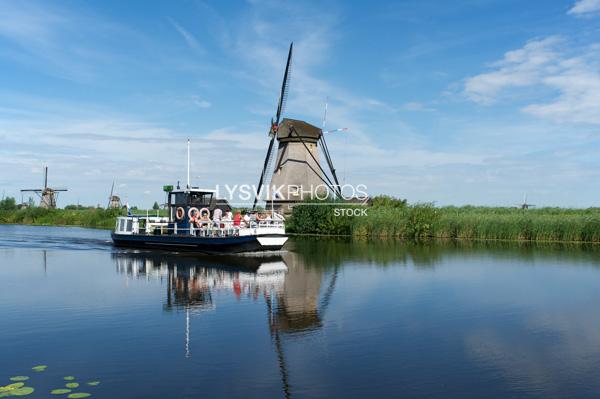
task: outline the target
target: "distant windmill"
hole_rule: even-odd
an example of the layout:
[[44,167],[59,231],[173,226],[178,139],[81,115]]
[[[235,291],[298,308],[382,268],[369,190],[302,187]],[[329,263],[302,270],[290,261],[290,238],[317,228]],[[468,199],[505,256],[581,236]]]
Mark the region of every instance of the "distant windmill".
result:
[[[270,140],[257,190],[261,190],[264,182],[270,182],[269,187],[283,187],[276,198],[269,199],[279,212],[289,213],[293,204],[307,199],[306,191],[310,192],[309,198],[316,193],[316,188],[321,188],[341,198],[340,187],[325,140],[323,130],[304,121],[285,118],[281,120],[287,97],[290,79],[293,42],[290,46],[276,113],[275,120],[272,119],[269,134]],[[319,142],[330,172],[331,178],[325,171],[319,162]],[[253,206],[253,210],[258,200],[256,195]],[[273,194],[269,192],[269,197]]]
[[121,207],[121,201],[119,196],[114,194],[114,183],[115,185],[114,179],[111,188],[111,190],[107,207],[109,209],[120,209]]
[[524,195],[523,203],[519,204],[516,205],[519,207],[521,208],[519,209],[529,209],[530,207],[534,207],[537,205],[527,203],[527,194]]
[[56,203],[59,192],[63,192],[67,191],[67,188],[52,188],[48,187],[48,168],[46,165],[44,168],[44,184],[43,188],[39,189],[22,189],[21,192],[34,192],[40,199],[40,207],[48,209],[56,209]]

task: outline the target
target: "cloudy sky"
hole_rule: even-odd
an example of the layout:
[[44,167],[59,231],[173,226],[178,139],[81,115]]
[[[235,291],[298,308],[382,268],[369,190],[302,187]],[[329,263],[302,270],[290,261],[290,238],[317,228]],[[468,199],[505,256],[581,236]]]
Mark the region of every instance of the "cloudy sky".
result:
[[484,0],[371,2],[329,1],[304,2],[244,1],[217,2],[79,1],[38,2],[2,0],[0,4],[0,190],[20,199],[19,188],[41,186],[43,166],[48,164],[50,185],[69,187],[58,203],[105,204],[114,178],[118,194],[141,207],[162,199],[161,186],[185,180],[185,138],[192,137],[193,185],[256,184],[266,151],[269,120],[274,114],[289,42],[295,41],[293,74],[285,116],[321,124],[325,100],[329,96],[328,127],[348,127],[348,133],[332,133],[327,140],[341,180],[351,184],[367,184],[370,194],[387,193],[415,202],[434,201],[438,204],[515,205],[527,193],[529,202],[540,205],[600,206],[600,0]]

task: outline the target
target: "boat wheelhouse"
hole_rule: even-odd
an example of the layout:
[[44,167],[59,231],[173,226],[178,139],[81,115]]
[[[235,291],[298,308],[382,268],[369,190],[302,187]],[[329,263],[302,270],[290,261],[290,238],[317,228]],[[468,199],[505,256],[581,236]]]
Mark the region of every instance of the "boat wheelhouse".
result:
[[119,246],[167,249],[177,251],[191,251],[209,253],[228,253],[249,252],[281,249],[286,242],[284,217],[274,212],[254,212],[245,220],[235,220],[231,215],[231,208],[227,201],[216,198],[216,191],[196,188],[178,189],[168,191],[168,216],[132,215],[117,217],[115,229],[111,235],[115,245]]

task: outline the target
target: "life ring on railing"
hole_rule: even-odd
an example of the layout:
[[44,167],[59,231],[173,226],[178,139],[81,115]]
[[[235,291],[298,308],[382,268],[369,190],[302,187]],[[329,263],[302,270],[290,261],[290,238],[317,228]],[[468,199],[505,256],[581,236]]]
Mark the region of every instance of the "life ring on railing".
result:
[[197,216],[199,215],[199,212],[197,208],[195,207],[191,207],[188,211],[188,216],[191,224],[197,220]]
[[208,208],[204,207],[205,208],[201,208],[199,212],[199,216],[203,217],[205,212],[208,218],[210,218],[210,210]]
[[178,220],[182,220],[183,219],[185,214],[185,210],[181,207],[178,207],[176,211],[176,217]]

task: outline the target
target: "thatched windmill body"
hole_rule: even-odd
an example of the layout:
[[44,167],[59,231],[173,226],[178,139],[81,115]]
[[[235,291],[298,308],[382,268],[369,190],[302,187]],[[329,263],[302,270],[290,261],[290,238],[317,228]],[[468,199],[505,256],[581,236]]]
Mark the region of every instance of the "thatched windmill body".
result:
[[[271,121],[271,127],[269,131],[270,140],[259,183],[257,188],[264,195],[260,196],[281,213],[289,213],[293,204],[309,199],[327,197],[329,193],[341,198],[341,190],[326,143],[323,130],[304,121],[285,118],[281,120],[287,97],[290,79],[293,42],[290,46],[275,119]],[[329,175],[324,169],[321,164],[319,146],[329,168]],[[254,209],[258,200],[258,195],[253,202]],[[266,181],[268,185],[267,190],[262,186]]]
[[67,188],[54,188],[48,187],[48,169],[47,165],[44,169],[44,184],[43,188],[39,189],[22,189],[21,192],[34,192],[40,199],[40,207],[48,209],[56,209],[56,204],[57,198],[59,193],[67,191]]

